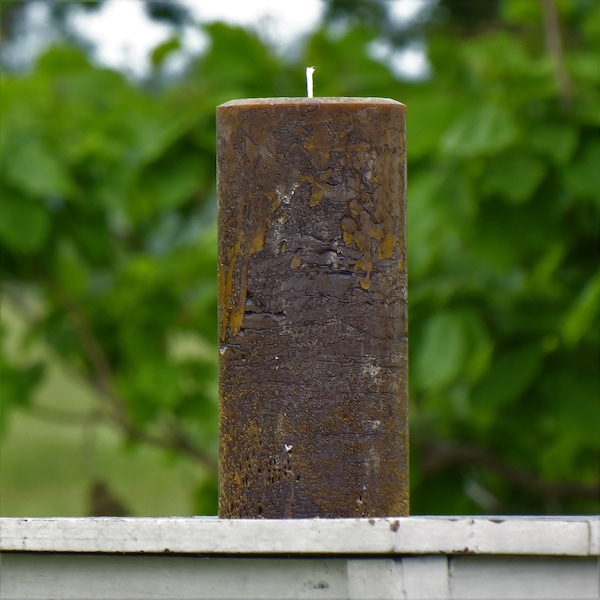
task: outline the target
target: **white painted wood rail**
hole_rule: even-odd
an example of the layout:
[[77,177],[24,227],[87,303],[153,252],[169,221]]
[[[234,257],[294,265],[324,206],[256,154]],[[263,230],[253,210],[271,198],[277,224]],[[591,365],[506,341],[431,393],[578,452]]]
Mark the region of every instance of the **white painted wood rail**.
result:
[[600,598],[598,561],[600,532],[598,517],[456,517],[411,517],[407,518],[327,520],[222,520],[214,518],[178,518],[0,519],[0,599],[133,599],[300,598],[370,599],[519,599],[596,600]]

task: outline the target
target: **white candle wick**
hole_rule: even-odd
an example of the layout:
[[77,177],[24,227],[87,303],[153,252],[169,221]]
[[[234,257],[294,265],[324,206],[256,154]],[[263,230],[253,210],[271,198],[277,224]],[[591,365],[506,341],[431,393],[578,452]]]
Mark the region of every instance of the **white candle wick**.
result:
[[306,70],[307,90],[307,94],[308,98],[313,98],[313,74],[316,68],[312,67],[307,67]]

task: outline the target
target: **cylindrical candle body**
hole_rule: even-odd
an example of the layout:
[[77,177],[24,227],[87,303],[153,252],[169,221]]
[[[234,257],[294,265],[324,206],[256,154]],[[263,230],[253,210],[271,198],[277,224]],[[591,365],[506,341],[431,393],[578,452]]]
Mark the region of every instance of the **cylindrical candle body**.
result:
[[220,384],[220,482],[219,515],[224,518],[340,518],[408,515],[407,348],[405,210],[405,106],[392,100],[360,98],[248,99],[226,103],[217,108],[218,168]]

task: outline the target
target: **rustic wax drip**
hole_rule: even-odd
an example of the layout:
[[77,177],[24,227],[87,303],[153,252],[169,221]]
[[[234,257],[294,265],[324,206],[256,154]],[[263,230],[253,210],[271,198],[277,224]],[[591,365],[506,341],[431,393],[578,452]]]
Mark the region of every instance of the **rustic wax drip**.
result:
[[220,517],[231,518],[382,517],[408,515],[407,354],[405,212],[405,106],[392,100],[363,98],[279,99],[237,100],[218,107],[220,402]]

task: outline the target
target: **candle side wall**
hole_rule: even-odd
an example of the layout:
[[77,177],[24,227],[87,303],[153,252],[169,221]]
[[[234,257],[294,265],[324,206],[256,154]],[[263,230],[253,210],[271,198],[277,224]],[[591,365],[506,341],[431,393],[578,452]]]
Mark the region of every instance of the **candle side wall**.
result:
[[405,106],[392,101],[309,100],[301,102],[279,101],[248,101],[229,103],[218,108],[220,403],[220,516],[243,518],[370,517],[408,514],[407,353],[405,207]]

